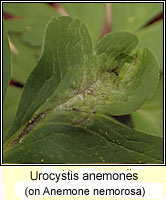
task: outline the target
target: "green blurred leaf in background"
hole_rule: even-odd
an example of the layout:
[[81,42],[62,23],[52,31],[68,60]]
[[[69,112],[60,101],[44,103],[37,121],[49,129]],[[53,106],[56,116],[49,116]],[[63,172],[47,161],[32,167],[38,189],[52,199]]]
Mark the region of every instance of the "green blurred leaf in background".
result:
[[4,22],[3,23],[3,100],[4,100],[6,93],[8,85],[10,80],[11,72],[10,54],[10,50],[9,46],[8,37],[6,32],[6,28]]
[[4,135],[8,132],[11,127],[11,126],[13,123],[17,109],[21,95],[22,91],[22,89],[12,86],[9,86],[7,92],[3,107],[4,112],[3,113],[3,135]]
[[137,31],[145,25],[151,20],[158,15],[158,14],[162,12],[163,7],[163,3],[112,3],[112,30],[115,31],[128,31],[133,32]]
[[44,31],[46,24],[52,17],[56,17],[60,15],[49,5],[45,3],[4,3],[3,6],[3,10],[13,15],[15,15],[19,17],[20,18],[14,19],[16,18],[9,19],[7,20],[7,24],[8,30],[14,32],[18,33],[22,33],[21,37],[23,40],[25,42],[35,46],[40,46],[42,43],[43,39]]
[[12,43],[16,49],[16,51],[12,51],[11,60],[13,71],[12,75],[12,79],[13,79],[20,83],[25,84],[28,77],[37,63],[37,61],[39,58],[41,50],[41,47],[38,47],[26,44],[27,43],[22,42],[20,35],[21,34],[11,33],[9,32],[10,39],[12,42]]

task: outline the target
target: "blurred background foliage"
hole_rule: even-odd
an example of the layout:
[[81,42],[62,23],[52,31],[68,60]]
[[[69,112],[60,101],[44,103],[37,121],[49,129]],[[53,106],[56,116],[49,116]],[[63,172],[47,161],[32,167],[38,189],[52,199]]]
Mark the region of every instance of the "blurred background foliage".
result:
[[44,32],[47,23],[52,17],[56,17],[64,15],[80,19],[87,27],[94,44],[102,37],[112,31],[127,31],[135,33],[139,39],[139,43],[138,48],[142,49],[145,47],[152,49],[160,64],[160,80],[157,88],[151,99],[141,108],[129,116],[118,117],[117,119],[123,123],[131,127],[153,135],[163,137],[163,3],[85,3],[3,3],[3,15],[6,23],[9,39],[10,48],[12,53],[11,64],[12,68],[12,72],[10,86],[8,89],[4,104],[3,118],[4,122],[3,128],[4,133],[9,130],[15,116],[17,108],[24,84],[38,61],[42,48],[42,44]]

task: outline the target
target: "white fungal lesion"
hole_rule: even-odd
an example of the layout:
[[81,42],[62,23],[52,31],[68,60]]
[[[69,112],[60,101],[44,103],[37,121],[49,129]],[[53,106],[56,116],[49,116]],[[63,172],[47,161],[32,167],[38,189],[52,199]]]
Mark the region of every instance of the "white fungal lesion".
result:
[[84,98],[82,94],[79,94],[75,96],[69,100],[64,103],[57,106],[53,109],[56,113],[57,109],[58,111],[67,110],[71,109],[74,105],[76,101],[77,102],[84,101]]
[[100,94],[101,92],[99,88],[101,87],[101,80],[99,80],[97,81],[92,83],[87,86],[86,88],[82,89],[82,91],[77,92],[77,94],[69,99],[53,108],[48,109],[44,112],[40,113],[33,118],[28,121],[24,128],[17,137],[16,139],[12,140],[11,145],[14,145],[21,142],[24,136],[28,134],[40,120],[44,118],[50,111],[54,111],[57,115],[58,111],[68,111],[86,113],[77,121],[72,122],[75,124],[79,124],[82,123],[88,119],[90,115],[96,113],[97,111],[95,108],[96,104],[103,100],[103,96],[101,100]]
[[93,95],[93,86],[91,86],[87,91],[86,93],[89,95]]

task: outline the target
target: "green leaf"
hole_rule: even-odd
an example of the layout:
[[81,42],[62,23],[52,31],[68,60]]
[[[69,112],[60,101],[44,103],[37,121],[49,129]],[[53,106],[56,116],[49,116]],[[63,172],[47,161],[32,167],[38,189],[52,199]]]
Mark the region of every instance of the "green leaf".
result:
[[128,31],[132,32],[136,31],[146,24],[161,12],[162,12],[163,8],[163,3],[112,3],[112,30],[115,31]]
[[8,19],[7,22],[7,26],[9,30],[9,31],[16,32],[22,32],[22,39],[26,42],[32,45],[36,45],[37,46],[42,44],[43,37],[46,24],[51,18],[59,15],[54,8],[53,8],[49,5],[45,3],[4,3],[3,6],[3,10],[13,15],[15,15],[19,17],[20,18],[14,19]]
[[132,130],[113,121],[109,118],[103,115],[95,114],[84,124],[79,126],[73,126],[66,124],[53,122],[49,124],[41,126],[41,127],[33,131],[17,144],[9,148],[4,155],[4,162],[7,163],[138,163],[162,163],[162,141],[160,138],[152,136],[136,131]]
[[140,109],[132,114],[132,118],[134,126],[136,129],[147,133],[156,136],[163,137],[163,77],[161,76],[158,86],[152,98]]
[[12,78],[13,79],[19,82],[24,84],[35,66],[40,55],[41,49],[41,47],[37,47],[29,45],[23,42],[20,36],[20,34],[15,34],[10,32],[9,36],[12,43],[14,45],[15,51],[12,52],[11,60],[11,64],[13,69]]
[[8,40],[6,29],[4,22],[3,23],[3,100],[4,100],[6,93],[10,78],[11,74],[10,56],[10,50]]
[[[101,56],[102,64],[101,63],[102,69],[109,71],[106,73],[104,73],[104,79],[100,88],[100,92],[105,96],[102,107],[100,105],[101,112],[114,115],[121,115],[128,114],[138,109],[152,94],[157,85],[159,72],[158,71],[158,64],[155,58],[152,53],[149,49],[144,49],[142,53],[138,51],[132,55],[129,53],[137,46],[137,38],[133,35],[126,32],[114,32],[104,37],[98,44],[96,48],[97,50],[97,55]],[[113,73],[109,73],[113,68],[117,68],[116,69],[118,76]]]
[[[160,64],[160,70],[162,73],[163,67],[163,20],[159,21],[149,26],[143,27],[154,18],[161,12],[163,8],[163,4],[159,3],[147,3],[149,4],[143,3],[133,4],[129,3],[121,4],[114,3],[112,6],[112,20],[113,31],[122,30],[126,30],[136,32],[139,39],[138,49],[143,49],[147,47],[151,49],[155,54]],[[136,112],[132,113],[133,123],[136,129],[145,132],[149,134],[158,136],[162,137],[163,133],[163,100],[162,95],[163,91],[159,89],[162,83],[160,81],[160,84],[156,92],[152,98],[152,100],[148,101],[143,107]],[[160,96],[162,98],[156,98]]]
[[[48,162],[53,162],[57,163],[62,162],[76,162],[76,157],[73,156],[73,150],[81,154],[77,162],[101,162],[97,148],[99,148],[104,162],[124,162],[126,161],[116,159],[117,155],[121,156],[133,155],[128,157],[127,162],[162,163],[162,142],[161,138],[155,137],[132,130],[122,126],[111,120],[99,113],[119,115],[130,113],[140,107],[152,94],[156,86],[158,79],[158,63],[150,50],[146,49],[142,51],[132,52],[136,46],[138,41],[136,36],[127,32],[120,32],[112,33],[103,38],[97,45],[94,50],[87,30],[83,23],[78,20],[74,20],[69,17],[61,17],[57,19],[55,18],[48,24],[43,49],[42,54],[38,63],[25,84],[22,96],[19,105],[15,120],[11,129],[5,136],[5,142],[4,146],[5,154],[5,162],[13,162],[30,163],[34,161],[29,155],[34,154],[37,163],[44,159]],[[119,145],[126,139],[121,140],[119,136],[129,132],[134,138],[137,134],[136,140],[138,143],[134,145],[129,141],[126,149],[124,142],[122,148],[119,152],[115,153],[119,149]],[[103,138],[103,143],[101,143],[101,133],[110,123],[109,137],[117,130],[117,141],[112,139]],[[35,144],[38,150],[34,146],[25,152],[25,161],[21,154],[27,147],[27,145]],[[86,156],[84,155],[91,151],[86,146],[89,137],[89,144],[92,144],[92,155]],[[50,154],[52,147],[57,153]],[[87,137],[85,144],[83,141],[83,137]],[[60,148],[63,154],[56,150]],[[99,129],[98,124],[100,124],[101,130]],[[108,158],[105,160],[105,153]],[[41,143],[36,142],[41,139]],[[82,141],[82,145],[77,141]],[[66,152],[70,152],[70,157]],[[40,157],[42,154],[47,156]],[[42,147],[39,152],[39,146]],[[82,147],[80,151],[78,147]],[[85,146],[85,154],[83,150]],[[97,157],[95,154],[97,150]],[[73,141],[74,145],[70,142]],[[50,144],[51,139],[52,145]]]
[[97,39],[98,40],[102,30],[104,23],[106,6],[105,3],[82,3],[84,4],[76,3],[65,3],[61,4],[70,16],[74,18],[80,19],[86,26],[89,32],[93,43],[96,43]]
[[159,21],[159,22],[153,24],[145,28],[144,28],[137,32],[137,34],[139,38],[139,43],[138,48],[141,49],[145,48],[146,47],[150,48],[154,52],[158,59],[160,64],[160,71],[164,70],[163,69],[163,21]]
[[10,86],[10,88],[9,86],[7,92],[3,107],[3,135],[4,135],[8,132],[11,127],[15,117],[19,101],[21,96],[22,90],[22,89],[15,87]]
[[[13,130],[15,131],[29,119],[32,115],[42,104],[46,103],[49,107],[52,106],[52,101],[54,105],[59,103],[74,96],[78,91],[78,90],[82,91],[89,84],[88,79],[86,83],[81,77],[84,69],[84,77],[87,73],[92,80],[95,72],[91,63],[92,57],[92,47],[90,39],[86,29],[82,23],[77,20],[73,20],[68,17],[63,17],[56,19],[53,19],[47,28],[47,32],[45,40],[44,50],[38,64],[31,74],[24,88],[23,94],[20,102]],[[24,111],[28,108],[27,112]]]

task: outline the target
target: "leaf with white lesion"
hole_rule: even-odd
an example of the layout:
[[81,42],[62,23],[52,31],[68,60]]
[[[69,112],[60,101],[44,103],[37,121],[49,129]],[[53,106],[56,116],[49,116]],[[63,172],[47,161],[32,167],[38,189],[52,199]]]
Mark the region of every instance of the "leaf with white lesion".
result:
[[[101,162],[100,156],[104,162],[125,162],[124,158],[128,156],[127,163],[139,163],[139,161],[147,163],[162,163],[162,157],[161,148],[158,146],[163,142],[160,138],[147,135],[130,129],[124,128],[121,124],[115,125],[114,121],[105,119],[107,114],[118,115],[129,113],[139,108],[152,94],[156,86],[158,79],[158,63],[150,50],[146,49],[142,51],[133,51],[136,47],[138,40],[136,36],[130,33],[124,32],[118,32],[109,34],[100,41],[95,48],[92,45],[90,37],[86,28],[80,20],[74,20],[69,17],[61,17],[51,21],[47,26],[42,54],[38,63],[28,79],[23,92],[19,105],[15,120],[9,133],[5,135],[4,156],[4,162],[33,163],[31,162],[41,162],[31,155],[34,153],[40,157],[44,156],[45,162],[57,163],[61,162],[70,163],[75,162],[78,156],[77,162]],[[99,127],[95,123],[94,119],[99,122],[102,121],[101,125],[101,129],[110,124],[108,131],[111,136],[115,130],[119,141],[121,137],[124,141],[123,134],[130,131],[133,142],[136,135],[138,136],[135,147],[128,140],[126,145],[119,144],[112,138],[103,137]],[[86,135],[92,145],[92,155],[88,157],[85,155],[90,152],[83,139]],[[120,160],[116,159],[114,155],[108,155],[111,150],[122,159]],[[28,146],[30,147],[22,158],[21,153]],[[157,157],[153,151],[155,147],[159,154]],[[39,151],[34,148],[34,144],[40,146]],[[73,150],[78,151],[80,155],[74,154]],[[50,152],[53,147],[55,151],[51,155]],[[65,153],[71,152],[69,157]],[[153,145],[154,140],[159,141]],[[142,151],[143,147],[148,153]],[[138,134],[142,135],[142,141]],[[117,69],[117,74],[113,71]],[[99,156],[95,156],[96,151]],[[101,145],[101,137],[103,140]],[[71,144],[70,140],[74,141]],[[79,141],[82,141],[81,146]],[[145,147],[148,143],[148,148]],[[119,147],[122,150],[118,151]],[[57,149],[61,146],[60,150]],[[96,150],[100,147],[99,151]]]

